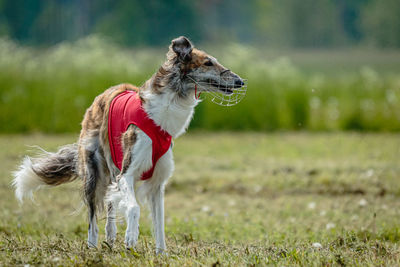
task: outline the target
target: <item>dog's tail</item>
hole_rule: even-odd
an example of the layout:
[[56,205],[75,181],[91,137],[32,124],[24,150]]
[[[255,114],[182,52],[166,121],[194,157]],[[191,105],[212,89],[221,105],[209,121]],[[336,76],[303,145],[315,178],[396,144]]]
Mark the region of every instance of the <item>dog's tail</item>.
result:
[[76,165],[78,153],[78,148],[76,144],[62,146],[57,152],[51,153],[43,150],[43,154],[35,158],[25,157],[18,170],[13,173],[14,178],[12,184],[14,186],[17,199],[22,202],[24,197],[28,196],[32,198],[34,191],[38,189],[43,185],[47,185],[56,186],[74,180],[78,177]]

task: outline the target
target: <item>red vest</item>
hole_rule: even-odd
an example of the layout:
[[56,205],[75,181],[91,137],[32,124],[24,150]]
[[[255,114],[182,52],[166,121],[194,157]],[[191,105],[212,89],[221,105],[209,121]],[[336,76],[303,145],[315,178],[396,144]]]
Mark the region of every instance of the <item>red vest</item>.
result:
[[117,168],[121,171],[123,159],[122,143],[121,136],[127,129],[129,125],[134,124],[146,134],[152,141],[152,167],[143,173],[140,180],[145,180],[151,178],[153,174],[155,166],[158,160],[167,152],[171,145],[172,137],[152,120],[143,109],[141,100],[137,92],[130,90],[126,90],[115,97],[110,104],[108,119],[108,137],[112,159]]

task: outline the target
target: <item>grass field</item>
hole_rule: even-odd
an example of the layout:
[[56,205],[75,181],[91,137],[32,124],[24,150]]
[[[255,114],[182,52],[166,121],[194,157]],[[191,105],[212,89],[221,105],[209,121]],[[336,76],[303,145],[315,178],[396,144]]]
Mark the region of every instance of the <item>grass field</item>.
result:
[[[34,204],[28,202],[20,208],[10,187],[10,174],[30,145],[36,144],[51,150],[60,145],[73,142],[76,137],[71,135],[0,135],[0,192],[2,207],[0,211],[0,265],[103,265],[122,266],[135,265],[210,266],[263,265],[340,266],[351,265],[368,266],[385,265],[389,266],[400,265],[400,134],[312,133],[216,133],[212,134],[197,132],[182,137],[174,143],[176,170],[167,187],[166,198],[166,230],[168,250],[168,256],[156,256],[147,209],[142,209],[139,243],[135,251],[126,251],[123,245],[124,221],[118,224],[119,232],[116,246],[111,249],[103,242],[97,250],[86,248],[86,210],[80,204],[79,182],[37,192]],[[100,241],[104,240],[104,215],[100,215]]]

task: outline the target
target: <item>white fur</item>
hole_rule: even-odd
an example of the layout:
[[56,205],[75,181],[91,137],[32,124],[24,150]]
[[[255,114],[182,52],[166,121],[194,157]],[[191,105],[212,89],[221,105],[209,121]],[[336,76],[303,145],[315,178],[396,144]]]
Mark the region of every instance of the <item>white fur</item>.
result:
[[139,130],[137,136],[137,142],[135,143],[131,153],[132,153],[132,160],[131,164],[126,172],[127,175],[131,176],[132,183],[138,181],[143,172],[144,172],[151,168],[152,164],[152,141],[143,131]]
[[29,157],[25,157],[23,161],[18,170],[13,173],[14,178],[12,184],[15,189],[15,194],[17,199],[22,203],[25,196],[26,197],[33,198],[33,192],[38,189],[45,184],[40,177],[36,175],[32,168],[32,162]]
[[194,91],[191,96],[184,98],[179,97],[176,92],[165,87],[164,92],[162,95],[151,93],[151,90],[144,90],[143,97],[146,101],[144,107],[150,118],[154,120],[154,122],[167,132],[174,138],[176,138],[185,132],[193,116],[194,108],[199,102],[194,96]]
[[121,202],[123,205],[127,222],[127,227],[125,235],[125,243],[127,248],[131,248],[135,246],[137,242],[139,233],[139,228],[140,208],[136,200],[134,190],[134,184],[133,177],[127,172],[118,182],[119,187],[124,197]]

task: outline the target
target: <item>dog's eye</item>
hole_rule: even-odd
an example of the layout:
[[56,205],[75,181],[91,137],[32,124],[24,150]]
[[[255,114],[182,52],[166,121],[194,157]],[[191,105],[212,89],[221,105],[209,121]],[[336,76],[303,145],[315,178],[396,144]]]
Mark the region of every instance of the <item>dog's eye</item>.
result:
[[213,64],[211,60],[209,60],[205,62],[204,65],[207,66],[213,66]]

